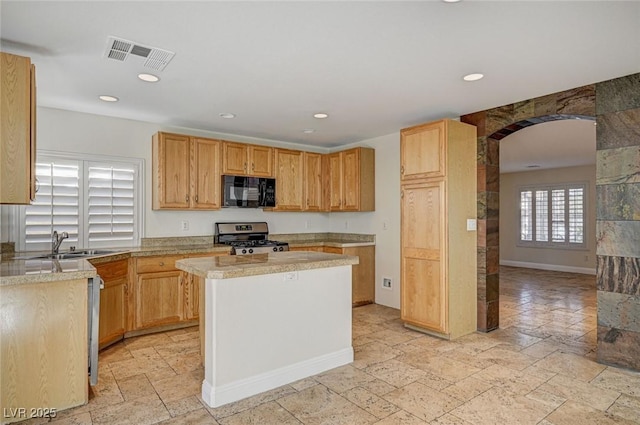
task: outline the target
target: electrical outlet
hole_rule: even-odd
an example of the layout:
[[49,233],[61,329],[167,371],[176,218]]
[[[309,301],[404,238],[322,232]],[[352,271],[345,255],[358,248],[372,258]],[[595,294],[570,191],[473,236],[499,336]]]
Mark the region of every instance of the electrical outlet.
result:
[[349,225],[349,223],[350,222],[346,221],[344,223],[344,228],[347,229],[348,229]]
[[284,279],[286,281],[293,281],[298,280],[298,273],[296,272],[287,272],[286,274],[285,272]]
[[383,230],[388,230],[388,225],[387,221],[383,221]]
[[467,219],[467,231],[476,231],[477,229],[477,220],[475,219]]
[[391,289],[392,283],[391,279],[389,278],[383,278],[383,280],[382,287],[387,289]]
[[185,220],[181,221],[181,230],[184,231],[188,231],[189,229],[189,222]]

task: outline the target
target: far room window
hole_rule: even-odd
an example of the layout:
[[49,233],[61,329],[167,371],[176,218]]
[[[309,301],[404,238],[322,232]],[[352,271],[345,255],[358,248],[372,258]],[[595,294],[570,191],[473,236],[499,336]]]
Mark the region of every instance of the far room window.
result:
[[33,203],[20,209],[20,229],[18,237],[20,251],[47,250],[51,248],[51,238],[54,230],[59,233],[66,232],[70,235],[63,243],[62,248],[74,246],[78,248],[119,247],[127,247],[139,245],[142,225],[142,191],[143,159],[124,158],[94,155],[84,155],[39,151],[36,163],[37,192]]
[[586,220],[586,183],[571,183],[573,184],[530,187],[524,187],[519,190],[520,211],[520,228],[519,245],[524,246],[549,247],[560,248],[565,247],[586,248],[585,226]]

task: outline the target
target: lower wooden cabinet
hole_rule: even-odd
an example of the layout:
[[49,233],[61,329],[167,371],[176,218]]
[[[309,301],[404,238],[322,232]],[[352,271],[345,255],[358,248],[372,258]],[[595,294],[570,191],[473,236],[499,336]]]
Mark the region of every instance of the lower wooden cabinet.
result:
[[375,300],[375,246],[343,247],[313,246],[308,247],[290,248],[291,251],[311,251],[331,253],[354,256],[359,256],[359,264],[353,266],[352,273],[352,304],[354,307],[373,303]]
[[197,278],[190,274],[175,268],[175,262],[181,259],[201,257],[208,257],[226,254],[220,253],[198,253],[200,254],[156,256],[142,257],[135,259],[134,290],[128,304],[134,308],[131,331],[137,333],[144,330],[163,329],[173,326],[184,326],[195,325],[200,313],[200,285]]
[[122,259],[116,261],[95,265],[98,274],[104,282],[104,287],[100,293],[99,339],[99,348],[101,349],[123,339],[127,328],[127,301],[129,285],[128,284],[128,259]]
[[143,273],[138,275],[135,287],[136,304],[135,317],[135,329],[139,329],[157,326],[165,325],[170,323],[179,322],[184,319],[184,304],[183,306],[184,293],[182,275],[182,271],[165,271],[161,272]]

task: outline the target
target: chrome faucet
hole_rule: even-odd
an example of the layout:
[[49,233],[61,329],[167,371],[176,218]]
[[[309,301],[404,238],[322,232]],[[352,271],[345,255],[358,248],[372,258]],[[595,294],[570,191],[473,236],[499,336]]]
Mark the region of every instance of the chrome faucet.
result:
[[52,235],[52,254],[58,254],[58,251],[60,246],[64,239],[68,238],[69,234],[65,231],[66,232],[63,232],[59,235],[57,231],[54,231]]

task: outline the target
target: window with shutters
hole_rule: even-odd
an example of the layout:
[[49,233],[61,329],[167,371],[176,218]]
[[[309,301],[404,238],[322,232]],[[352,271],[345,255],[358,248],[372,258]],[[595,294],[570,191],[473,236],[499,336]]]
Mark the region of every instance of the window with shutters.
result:
[[574,183],[574,184],[528,187],[519,188],[520,214],[520,229],[519,246],[528,246],[562,248],[586,248],[585,226],[586,220],[586,183]]
[[33,203],[20,209],[20,233],[17,238],[20,251],[47,250],[51,248],[51,240],[53,231],[69,233],[69,238],[64,240],[61,250],[71,248],[127,247],[139,245],[140,236],[139,231],[142,227],[142,182],[143,160],[92,155],[81,155],[39,151],[36,163],[37,193]]

